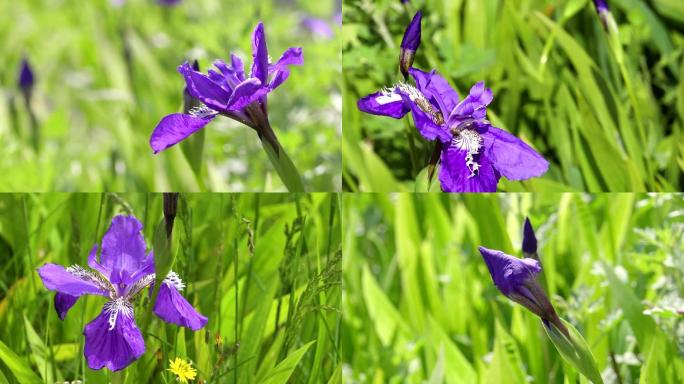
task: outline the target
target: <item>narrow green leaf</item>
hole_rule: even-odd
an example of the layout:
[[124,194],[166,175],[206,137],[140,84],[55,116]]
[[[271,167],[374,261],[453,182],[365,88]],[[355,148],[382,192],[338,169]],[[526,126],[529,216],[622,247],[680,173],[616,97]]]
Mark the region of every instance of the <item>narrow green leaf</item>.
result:
[[28,364],[17,355],[6,345],[0,340],[0,361],[1,359],[21,384],[41,384],[43,382],[33,371]]
[[298,349],[289,353],[287,357],[272,369],[270,373],[266,375],[266,377],[262,384],[283,384],[287,383],[302,357],[307,352],[309,348],[315,341],[311,341]]
[[552,324],[543,323],[544,328],[551,341],[564,359],[576,369],[595,384],[602,384],[603,382],[590,349],[586,342],[579,332],[569,323],[561,319],[561,320],[566,327],[570,335],[570,339]]

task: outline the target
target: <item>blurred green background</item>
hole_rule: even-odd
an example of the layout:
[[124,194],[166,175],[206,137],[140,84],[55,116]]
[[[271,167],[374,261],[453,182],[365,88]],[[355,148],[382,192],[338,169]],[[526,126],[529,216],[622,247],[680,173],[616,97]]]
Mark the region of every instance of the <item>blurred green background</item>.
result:
[[484,246],[520,257],[523,220],[528,215],[536,230],[542,267],[539,279],[560,316],[572,323],[586,338],[606,383],[679,383],[684,381],[684,194],[506,194],[449,196],[433,194],[343,195],[343,302],[342,353],[345,383],[587,383],[574,369],[565,364],[547,337],[538,317],[504,297],[495,287],[477,247]]
[[678,191],[684,189],[684,82],[684,3],[680,0],[607,0],[618,25],[619,34],[606,34],[591,0],[411,0],[406,4],[393,0],[344,0],[343,55],[343,125],[344,189],[354,191],[413,191],[417,175],[426,166],[433,147],[417,133],[410,118],[399,120],[361,113],[355,105],[359,98],[402,80],[398,70],[399,43],[410,19],[419,8],[423,12],[422,41],[413,66],[426,71],[436,69],[463,97],[472,85],[482,80],[493,90],[494,98],[487,117],[494,125],[511,132],[535,148],[552,164],[544,177],[522,182],[501,181],[498,189],[506,191]]
[[[183,294],[209,321],[204,329],[194,332],[166,323],[151,315],[148,299],[136,301],[135,317],[145,339],[147,352],[126,369],[126,383],[176,383],[175,377],[167,371],[169,360],[178,357],[191,361],[198,372],[196,383],[340,383],[339,345],[341,292],[340,197],[335,194],[290,195],[280,194],[181,194],[174,230],[176,261],[173,267],[186,284]],[[155,228],[162,219],[162,196],[158,194],[40,194],[0,195],[0,383],[50,383],[80,380],[86,383],[108,383],[107,369],[96,371],[88,369],[83,355],[83,327],[100,313],[105,300],[95,296],[83,296],[70,311],[63,322],[59,320],[53,307],[54,293],[45,289],[35,270],[46,262],[86,266],[87,255],[93,244],[99,243],[115,214],[133,214],[144,224],[144,236],[150,248]]]
[[[292,68],[290,78],[268,97],[271,123],[282,144],[298,168],[309,191],[337,191],[341,185],[341,98],[337,79],[341,70],[338,37],[339,26],[333,20],[337,10],[333,0],[315,2],[266,0],[255,1],[187,0],[174,7],[162,7],[153,0],[126,0],[122,6],[113,5],[116,0],[23,0],[0,2],[0,50],[4,63],[0,76],[0,175],[0,191],[197,191],[201,189],[179,146],[154,156],[148,143],[152,130],[164,115],[181,111],[184,80],[175,68],[186,60],[198,59],[205,72],[215,59],[229,59],[231,51],[238,53],[249,68],[251,64],[251,34],[258,21],[264,22],[270,56],[275,60],[290,46],[303,46],[305,65]],[[227,118],[219,118],[206,127],[202,180],[209,191],[285,191],[253,130]],[[24,53],[32,64],[37,81],[32,106],[39,122],[41,145],[39,152],[32,150],[28,115],[16,85],[20,60]],[[301,22],[308,17],[322,18],[331,29],[333,36],[323,36],[304,27]]]

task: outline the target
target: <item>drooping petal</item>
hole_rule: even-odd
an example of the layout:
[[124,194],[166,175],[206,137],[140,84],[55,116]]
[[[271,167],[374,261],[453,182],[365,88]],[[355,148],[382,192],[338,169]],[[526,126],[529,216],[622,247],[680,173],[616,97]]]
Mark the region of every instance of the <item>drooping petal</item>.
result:
[[209,107],[217,111],[224,111],[226,107],[226,103],[229,99],[231,95],[228,91],[205,75],[192,69],[192,68],[187,62],[178,67],[178,71],[184,76],[187,89],[191,96],[196,98]]
[[120,215],[114,217],[110,226],[103,238],[102,245],[101,264],[110,271],[109,281],[115,284],[132,284],[143,269],[145,269],[148,265],[145,242],[141,232],[143,225],[133,216],[126,216]]
[[64,320],[65,317],[68,311],[78,300],[79,296],[75,296],[63,293],[57,292],[54,299],[54,303],[55,309],[60,319],[60,320]]
[[257,100],[268,93],[268,88],[262,86],[261,82],[255,78],[249,78],[235,87],[233,94],[228,102],[227,109],[232,111],[236,111],[240,110],[252,102]]
[[[408,105],[411,110],[414,123],[420,134],[426,139],[431,141],[437,139],[444,143],[450,142],[452,138],[452,134],[446,129],[446,126],[437,124],[434,116],[430,115],[423,110],[423,106],[419,105],[416,101],[412,100],[412,95],[406,93],[400,89],[396,90],[402,97],[406,105]],[[423,99],[423,103],[430,103],[425,99]],[[437,107],[431,105],[430,107],[434,109]]]
[[397,119],[402,118],[410,109],[404,101],[400,94],[392,92],[385,92],[381,91],[368,95],[357,102],[358,109],[364,112],[376,115],[387,116]]
[[511,180],[522,180],[540,176],[548,170],[549,163],[538,153],[528,145],[521,140],[509,133],[500,129],[491,126],[480,134],[483,139],[484,153],[490,160],[495,169],[502,175]]
[[414,79],[417,87],[430,101],[438,105],[444,117],[448,117],[459,101],[459,96],[449,84],[448,81],[434,71],[426,72],[412,67],[409,72]]
[[264,30],[263,23],[259,22],[256,27],[253,33],[252,48],[253,46],[253,63],[251,69],[251,73],[250,77],[254,77],[260,80],[262,84],[267,84],[268,80],[268,53]]
[[535,279],[536,275],[541,271],[541,267],[538,261],[533,259],[527,258],[521,259],[508,255],[501,251],[493,250],[483,247],[479,247],[479,250],[486,263],[493,281],[496,286],[504,295],[508,295],[515,291],[519,291],[521,286],[531,279]]
[[77,275],[68,271],[63,266],[55,264],[49,263],[38,269],[39,276],[41,277],[43,283],[47,289],[74,296],[79,296],[85,294],[91,294],[105,296],[109,295],[108,291],[92,280],[77,276]]
[[524,223],[523,234],[522,249],[524,254],[529,255],[534,255],[537,251],[537,241],[534,230],[530,222],[529,218],[526,218]]
[[276,88],[288,78],[289,72],[288,65],[303,65],[303,57],[302,48],[298,47],[293,47],[286,50],[275,65],[270,66],[269,71],[272,77],[268,87],[272,90]]
[[450,145],[446,145],[442,152],[439,174],[439,178],[442,189],[446,192],[495,192],[500,176],[492,166],[491,162],[484,156],[476,156],[475,160],[480,165],[476,175],[471,176],[472,172],[468,167],[466,163],[466,158],[467,152]]
[[155,154],[178,143],[205,126],[214,119],[215,115],[210,115],[203,117],[197,117],[192,115],[176,113],[164,117],[155,128],[150,139],[150,145]]
[[104,309],[94,320],[87,324],[84,330],[85,340],[84,352],[89,368],[96,370],[106,367],[112,371],[118,371],[128,366],[140,357],[145,351],[145,344],[141,333],[135,323],[132,313],[128,314],[121,311],[116,317],[114,327],[110,330],[110,314]]
[[162,283],[153,310],[156,315],[165,321],[171,323],[181,326],[187,327],[195,331],[203,328],[206,324],[208,319],[196,311],[193,307],[178,291],[173,285],[166,283]]

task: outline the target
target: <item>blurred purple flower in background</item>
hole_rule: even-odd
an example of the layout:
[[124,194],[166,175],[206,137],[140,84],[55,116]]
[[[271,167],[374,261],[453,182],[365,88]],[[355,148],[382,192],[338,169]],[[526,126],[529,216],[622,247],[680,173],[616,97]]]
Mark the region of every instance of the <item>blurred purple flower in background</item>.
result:
[[610,11],[605,0],[594,0],[593,3],[604,27],[604,28],[608,29],[612,18]]
[[422,14],[419,10],[414,16],[405,31],[400,47],[400,55],[399,66],[405,80],[407,79],[409,70],[413,63],[416,51],[420,45],[421,37],[421,26]]
[[[97,257],[98,245],[93,246],[88,257],[88,269],[75,265],[66,268],[60,265],[48,263],[37,270],[46,288],[57,292],[55,296],[55,308],[60,319],[64,319],[68,311],[76,302],[80,296],[88,294],[102,296],[108,299],[99,315],[84,328],[85,341],[84,354],[91,369],[99,369],[106,367],[113,371],[122,370],[140,357],[145,351],[145,344],[141,333],[134,320],[133,304],[140,293],[146,291],[155,282],[154,259],[153,252],[146,253],[146,246],[142,233],[142,225],[134,216],[115,216],[102,241],[102,251],[98,263]],[[163,281],[152,311],[164,321],[197,330],[205,326],[207,318],[197,312],[180,293],[185,286],[176,273],[170,271]]]
[[411,67],[408,71],[415,81],[416,87],[403,83],[367,96],[358,101],[358,108],[363,112],[400,119],[411,110],[417,130],[424,138],[431,141],[438,140],[442,143],[439,179],[443,190],[447,192],[495,192],[499,180],[502,175],[511,180],[523,180],[542,175],[548,168],[548,162],[532,148],[512,134],[492,126],[486,118],[486,108],[493,98],[491,90],[485,87],[483,82],[479,82],[470,89],[469,95],[459,102],[459,97],[444,78],[432,71],[428,73]]
[[301,21],[301,25],[315,36],[328,40],[332,39],[334,36],[333,30],[329,24],[329,22],[324,19],[309,16],[305,16]]
[[35,77],[33,71],[29,62],[26,56],[24,56],[21,61],[19,73],[17,83],[20,89],[25,92],[30,92],[33,87],[35,81]]
[[289,65],[303,65],[303,55],[301,47],[288,48],[275,64],[270,64],[263,25],[260,21],[255,29],[253,35],[253,62],[250,73],[246,77],[242,60],[232,53],[230,65],[221,60],[215,60],[214,65],[218,71],[210,69],[206,75],[192,68],[187,62],[178,67],[178,71],[184,76],[188,93],[203,104],[188,114],[176,113],[164,117],[155,128],[150,139],[150,145],[155,154],[176,144],[202,128],[220,114],[242,123],[256,130],[262,136],[277,150],[279,146],[268,122],[267,105],[267,94],[275,89],[289,77]]

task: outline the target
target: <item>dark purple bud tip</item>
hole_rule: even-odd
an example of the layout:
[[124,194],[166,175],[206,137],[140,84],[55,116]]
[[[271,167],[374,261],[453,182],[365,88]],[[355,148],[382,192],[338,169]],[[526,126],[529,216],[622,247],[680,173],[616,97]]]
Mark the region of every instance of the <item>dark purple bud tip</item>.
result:
[[608,7],[605,1],[606,0],[594,0],[594,4],[596,8],[598,13],[600,14],[608,11]]
[[525,255],[534,255],[537,251],[537,240],[535,235],[534,230],[528,218],[526,218],[524,224],[523,233],[522,250]]
[[22,60],[18,80],[18,84],[21,89],[28,90],[33,87],[34,81],[35,81],[33,72],[27,58],[25,56]]
[[171,237],[173,226],[174,221],[176,216],[177,209],[177,205],[179,193],[163,193],[163,212],[165,220],[166,225],[167,237]]
[[401,44],[401,48],[404,49],[411,50],[415,52],[418,48],[420,44],[421,36],[421,24],[422,14],[419,10],[414,16],[407,28],[404,34]]

